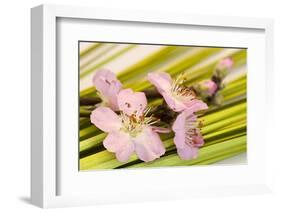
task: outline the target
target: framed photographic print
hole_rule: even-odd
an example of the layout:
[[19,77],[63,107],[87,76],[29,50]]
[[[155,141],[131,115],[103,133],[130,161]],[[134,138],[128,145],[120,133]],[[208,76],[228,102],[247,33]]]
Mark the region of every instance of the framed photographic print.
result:
[[101,203],[130,202],[184,198],[202,196],[216,196],[249,194],[270,192],[270,171],[265,150],[270,142],[270,119],[266,114],[272,106],[270,92],[272,73],[272,21],[267,19],[205,16],[198,16],[182,14],[166,14],[135,11],[118,11],[90,8],[44,5],[32,9],[32,148],[31,199],[34,204],[43,207],[85,205]]

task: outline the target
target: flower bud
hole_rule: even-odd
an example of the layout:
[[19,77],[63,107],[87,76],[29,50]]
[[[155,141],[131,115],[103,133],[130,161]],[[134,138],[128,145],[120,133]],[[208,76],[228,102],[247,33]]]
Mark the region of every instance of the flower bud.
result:
[[210,80],[204,80],[200,82],[194,86],[194,88],[196,91],[196,93],[204,99],[206,98],[214,95],[218,89],[218,86],[214,81]]
[[223,79],[228,73],[230,68],[231,69],[233,65],[233,60],[230,58],[225,58],[221,60],[217,65],[214,72],[214,76],[215,76],[219,79]]

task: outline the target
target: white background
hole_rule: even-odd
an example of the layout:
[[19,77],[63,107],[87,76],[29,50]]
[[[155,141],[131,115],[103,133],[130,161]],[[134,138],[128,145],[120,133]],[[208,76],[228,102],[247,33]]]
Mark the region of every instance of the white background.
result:
[[[42,210],[29,204],[29,176],[30,168],[29,164],[30,134],[30,114],[29,110],[30,104],[30,40],[30,13],[29,8],[42,3],[71,4],[78,4],[72,0],[41,1],[31,0],[11,0],[2,2],[0,14],[1,30],[1,58],[1,81],[0,85],[1,97],[1,146],[0,163],[1,167],[0,184],[0,212],[37,212]],[[274,1],[268,0],[253,1],[237,0],[233,1],[219,0],[206,1],[200,0],[193,1],[183,0],[164,1],[156,0],[129,1],[116,0],[109,1],[105,0],[101,1],[90,0],[86,1],[80,0],[79,5],[85,6],[106,7],[128,9],[147,10],[176,13],[181,12],[196,14],[207,14],[260,17],[270,17],[275,19],[275,89],[275,109],[281,109],[280,99],[281,61],[281,15],[278,0]],[[246,196],[242,197],[210,198],[195,199],[180,201],[113,205],[64,209],[54,209],[45,211],[58,212],[62,211],[73,212],[81,211],[86,212],[131,212],[174,212],[178,211],[189,212],[256,212],[281,212],[280,202],[281,198],[281,165],[275,164],[275,195]],[[280,150],[273,147],[274,155],[273,159],[280,162]],[[278,134],[280,113],[275,110],[276,131]],[[279,90],[279,98],[276,91]]]

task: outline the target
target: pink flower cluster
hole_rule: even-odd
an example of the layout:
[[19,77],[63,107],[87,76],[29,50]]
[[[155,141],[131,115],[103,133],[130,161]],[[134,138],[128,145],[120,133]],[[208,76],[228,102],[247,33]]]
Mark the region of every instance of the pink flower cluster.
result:
[[207,104],[197,98],[193,90],[183,85],[182,79],[178,78],[174,81],[171,78],[167,73],[163,72],[158,73],[152,73],[148,74],[148,80],[156,87],[158,91],[163,97],[169,107],[176,112],[180,112],[173,124],[171,129],[175,132],[174,142],[176,146],[178,154],[180,158],[185,160],[189,159],[193,159],[197,157],[198,153],[198,148],[203,146],[204,142],[203,138],[200,132],[200,124],[197,120],[197,117],[194,113],[198,111],[207,109],[208,108]]
[[[171,129],[162,128],[155,126],[159,121],[150,114],[147,105],[147,99],[144,92],[135,92],[131,89],[123,89],[122,85],[116,77],[115,74],[108,70],[100,70],[94,75],[93,82],[103,102],[90,114],[91,122],[97,127],[108,134],[103,143],[104,147],[110,152],[115,153],[117,159],[122,162],[127,162],[134,153],[143,161],[147,162],[155,160],[165,153],[165,148],[160,138],[159,133],[168,133]],[[170,109],[178,114],[171,127],[175,135],[174,140],[179,157],[184,160],[197,158],[198,152],[198,148],[204,145],[204,141],[200,131],[200,123],[197,118],[196,112],[209,108],[204,102],[196,98],[195,92],[188,87],[184,86],[181,77],[174,80],[166,72],[148,73],[148,79],[156,88],[163,97]]]
[[[94,78],[94,83],[103,100],[105,100],[103,104],[91,112],[91,122],[100,129],[108,134],[103,143],[104,147],[109,151],[115,153],[118,160],[122,162],[128,161],[132,154],[135,152],[140,159],[146,162],[152,161],[161,156],[165,153],[165,148],[158,134],[158,132],[166,133],[170,131],[169,129],[159,128],[152,125],[157,121],[151,116],[147,116],[148,112],[146,95],[142,92],[134,92],[130,89],[121,89],[120,82],[118,81],[113,73],[107,70],[102,70],[97,72]],[[118,115],[115,111],[121,112]]]

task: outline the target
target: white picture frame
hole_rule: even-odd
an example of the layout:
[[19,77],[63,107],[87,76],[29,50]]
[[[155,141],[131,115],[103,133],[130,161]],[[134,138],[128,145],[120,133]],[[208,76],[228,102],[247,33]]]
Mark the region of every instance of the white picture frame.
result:
[[[194,174],[192,178],[197,179],[192,188],[188,185],[181,188],[176,185],[171,185],[163,191],[161,187],[162,182],[153,186],[150,195],[145,195],[146,186],[141,185],[135,190],[139,193],[133,193],[131,184],[126,185],[118,192],[113,192],[109,195],[105,193],[97,195],[87,194],[82,191],[78,194],[73,193],[77,188],[70,188],[70,192],[61,194],[58,186],[65,180],[60,178],[60,174],[65,161],[60,159],[60,151],[57,143],[58,135],[57,125],[58,109],[57,93],[61,83],[57,76],[57,33],[57,23],[60,18],[72,20],[76,19],[83,20],[118,21],[119,26],[126,22],[139,23],[150,23],[163,26],[198,26],[205,28],[235,30],[251,29],[262,32],[263,50],[262,62],[264,66],[261,70],[259,79],[248,79],[249,93],[255,81],[265,84],[259,88],[262,102],[253,114],[252,118],[254,119],[255,113],[264,112],[266,107],[269,114],[273,104],[270,92],[273,85],[269,83],[273,77],[273,21],[269,19],[206,16],[200,15],[176,14],[163,14],[144,11],[128,11],[68,6],[42,5],[31,9],[31,30],[32,82],[32,99],[31,110],[32,114],[31,173],[31,199],[32,203],[43,208],[120,202],[185,198],[199,196],[221,196],[225,195],[263,193],[271,191],[271,173],[269,161],[264,160],[261,167],[257,168],[258,160],[246,167],[236,168],[235,172],[244,172],[249,175],[249,179],[242,180],[230,180],[212,185],[201,185],[199,174],[207,175],[211,173],[207,168],[195,168],[191,170]],[[100,181],[115,178],[126,183],[132,178],[144,178],[144,183],[148,175],[154,174],[156,178],[160,176],[167,178],[175,178],[182,174],[185,178],[186,168],[176,169],[171,173],[168,168],[149,171],[129,171],[124,177],[125,171],[102,171],[97,175]],[[263,116],[266,127],[265,146],[268,146],[271,129],[270,116]],[[231,173],[233,169],[229,166],[222,169],[215,166],[211,171],[222,172],[222,174]],[[249,149],[249,155],[255,155],[257,159],[261,154],[260,150]],[[69,181],[67,186],[74,185],[76,179],[71,177],[72,173],[67,173]],[[89,173],[82,173],[82,180],[89,182]],[[251,182],[250,176],[260,175],[260,177]],[[262,157],[268,159],[271,153],[267,152]],[[257,100],[252,98],[252,105]],[[261,78],[266,75],[266,79]],[[171,195],[166,193],[171,191]],[[184,181],[180,178],[179,182]],[[177,195],[173,196],[175,191]]]

